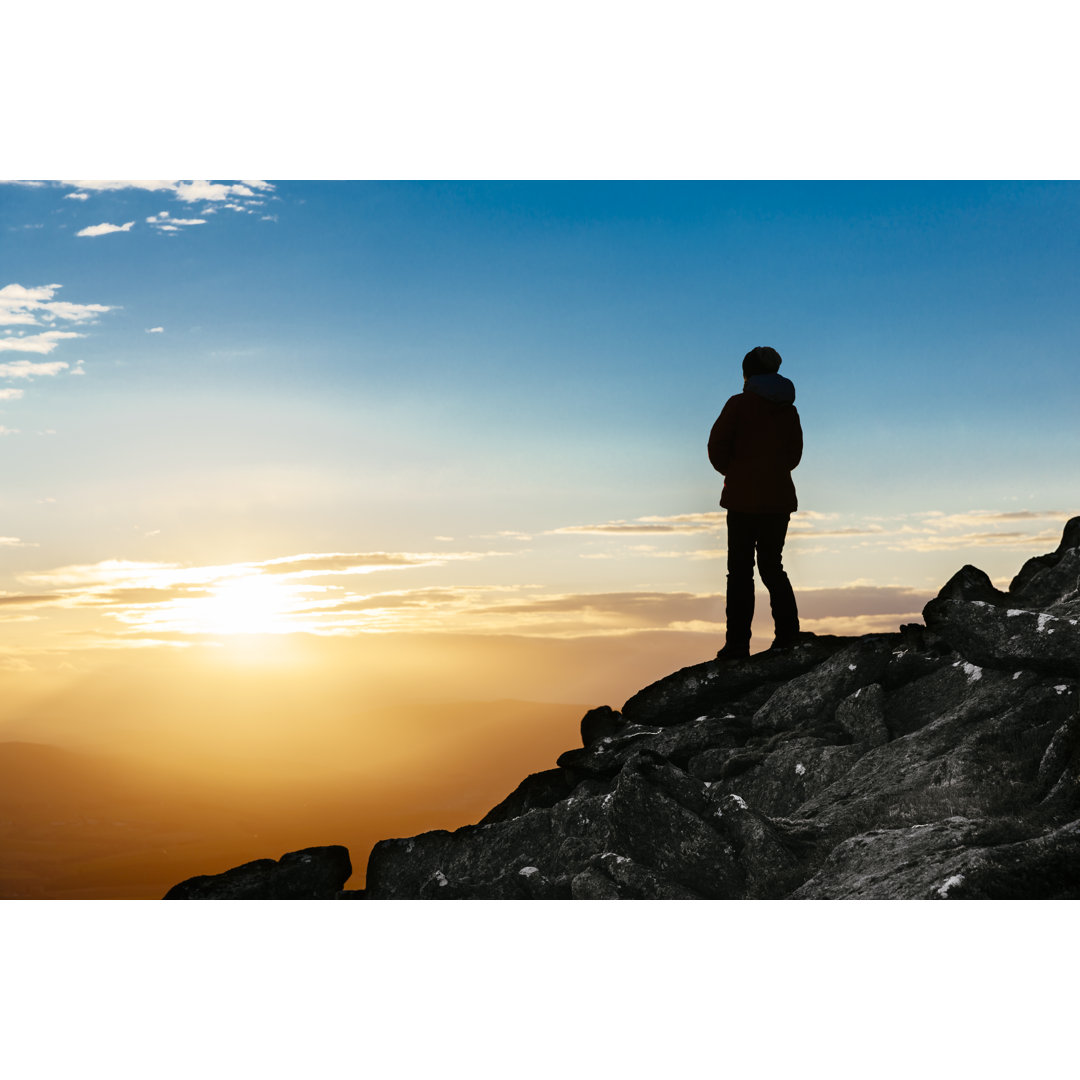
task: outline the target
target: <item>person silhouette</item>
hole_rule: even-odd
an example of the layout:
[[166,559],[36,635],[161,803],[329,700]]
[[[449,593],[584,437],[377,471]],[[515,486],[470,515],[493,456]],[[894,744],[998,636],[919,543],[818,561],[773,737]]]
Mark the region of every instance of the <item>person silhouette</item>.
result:
[[717,658],[736,660],[748,658],[755,602],[754,591],[755,552],[759,574],[769,593],[775,633],[772,650],[790,650],[799,640],[800,628],[797,605],[792,586],[781,561],[791,513],[797,510],[797,497],[791,474],[802,458],[803,436],[799,415],[794,406],[795,388],[791,381],[777,373],[782,358],[772,347],[756,347],[746,354],[742,363],[744,391],[730,398],[710,431],[707,454],[713,467],[725,477],[720,506],[726,509],[727,549],[726,641]]

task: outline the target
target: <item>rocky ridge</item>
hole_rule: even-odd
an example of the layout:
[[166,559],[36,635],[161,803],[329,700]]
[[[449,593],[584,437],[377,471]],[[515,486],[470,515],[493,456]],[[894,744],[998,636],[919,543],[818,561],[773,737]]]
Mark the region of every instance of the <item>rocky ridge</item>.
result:
[[[805,635],[793,651],[689,666],[638,692],[620,709],[594,708],[581,720],[582,746],[562,753],[555,768],[529,776],[476,825],[379,842],[371,851],[364,892],[342,892],[340,848],[305,849],[310,861],[333,860],[338,877],[321,877],[321,897],[381,899],[939,899],[1080,898],[1080,523],[1080,516],[1067,522],[1058,550],[1028,561],[1003,593],[976,567],[964,566],[923,610],[925,625],[903,625],[898,633],[847,637]],[[221,875],[192,879],[170,890],[169,898],[232,898],[240,868]],[[286,899],[270,860],[260,860],[264,880],[245,896]]]

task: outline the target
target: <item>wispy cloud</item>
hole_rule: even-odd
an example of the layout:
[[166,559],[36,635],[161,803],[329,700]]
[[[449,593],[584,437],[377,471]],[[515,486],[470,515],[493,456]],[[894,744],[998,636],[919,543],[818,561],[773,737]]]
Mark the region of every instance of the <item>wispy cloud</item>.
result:
[[25,360],[19,360],[6,363],[0,363],[0,377],[11,378],[28,378],[40,376],[54,376],[70,367],[65,361],[36,362]]
[[164,333],[164,327],[158,326],[156,327],[147,328],[146,333],[156,334],[157,333]]
[[53,284],[27,288],[15,282],[0,288],[0,325],[40,326],[54,323],[58,320],[73,322],[95,321],[99,315],[115,310],[113,306],[98,304],[80,304],[52,299],[61,285]]
[[[877,547],[887,550],[923,552],[985,548],[1043,549],[1057,540],[1061,524],[1072,515],[1064,510],[1024,510],[1008,511],[973,510],[949,514],[933,510],[884,518],[801,511],[792,516],[788,531],[789,541],[805,553],[849,550],[852,544],[862,548]],[[724,556],[725,513],[708,512],[643,517],[590,524],[566,525],[547,531],[546,535],[617,537],[711,534],[717,538],[717,549],[650,551],[638,545],[624,550],[654,558],[710,559]]]
[[706,513],[640,517],[631,521],[617,520],[597,524],[569,525],[546,531],[546,535],[638,535],[661,534],[692,534],[718,531],[724,527],[725,514],[717,512]]
[[79,338],[86,335],[77,332],[65,331],[48,331],[33,335],[24,335],[0,337],[0,352],[7,351],[29,352],[40,354],[49,354],[56,348],[58,342],[66,339]]
[[231,204],[243,210],[264,205],[267,196],[275,191],[274,185],[264,180],[226,181],[199,180],[74,180],[57,182],[60,187],[72,187],[77,190],[64,197],[85,200],[93,192],[115,192],[130,190],[170,194],[179,201],[188,204],[200,202],[215,204]]
[[84,228],[75,234],[79,237],[97,237],[118,232],[129,232],[136,222],[130,221],[122,225],[116,225],[106,222]]
[[0,598],[0,607],[22,607],[57,603],[58,597],[54,594],[19,594],[1,593]]
[[178,231],[184,227],[206,224],[206,218],[195,218],[191,219],[179,218],[173,218],[167,211],[163,211],[158,214],[146,218],[147,223],[162,231]]
[[85,201],[90,198],[89,194],[85,192],[73,192],[64,196],[65,199],[81,201]]
[[[6,330],[0,338],[0,352],[18,352],[45,355],[52,353],[60,342],[87,336],[80,331],[43,328],[66,322],[85,326],[95,323],[100,315],[115,310],[113,306],[95,303],[78,303],[53,299],[62,285],[56,283],[29,287],[16,283],[11,283],[0,288],[0,325],[20,327],[20,331]],[[73,370],[65,360],[35,361],[21,359],[0,364],[0,378],[27,379],[44,376],[55,376],[67,370],[72,375],[83,375],[83,369],[77,365]],[[22,389],[0,388],[0,400],[16,400],[24,395]],[[35,328],[37,333],[26,333],[22,327]]]
[[[358,615],[362,598],[342,585],[318,580],[370,574],[379,571],[414,569],[495,556],[502,553],[373,553],[309,553],[266,560],[209,566],[183,566],[178,564],[116,560],[21,573],[17,580],[38,590],[36,604],[68,609],[93,609],[128,626],[130,633],[213,635],[236,633],[349,633],[373,629],[373,617]],[[385,606],[378,602],[367,609],[373,611]]]

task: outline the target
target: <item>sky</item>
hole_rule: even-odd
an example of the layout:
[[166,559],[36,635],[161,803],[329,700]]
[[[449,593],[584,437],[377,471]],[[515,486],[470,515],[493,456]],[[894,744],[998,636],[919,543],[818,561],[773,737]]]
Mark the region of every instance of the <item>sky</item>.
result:
[[[808,630],[855,633],[909,622],[956,568],[971,561],[1005,584],[1026,557],[1054,548],[1064,520],[1078,511],[1075,345],[1080,188],[1070,183],[402,183],[198,181],[5,183],[0,189],[5,275],[0,291],[0,452],[4,457],[0,656],[8,672],[52,674],[104,650],[199,647],[258,632],[348,637],[362,654],[372,634],[507,635],[568,640],[654,631],[722,636],[724,551],[721,482],[703,454],[708,430],[727,397],[741,389],[740,357],[758,343],[777,347],[795,387],[806,440],[787,558]],[[768,644],[771,629],[758,615],[756,648]]]

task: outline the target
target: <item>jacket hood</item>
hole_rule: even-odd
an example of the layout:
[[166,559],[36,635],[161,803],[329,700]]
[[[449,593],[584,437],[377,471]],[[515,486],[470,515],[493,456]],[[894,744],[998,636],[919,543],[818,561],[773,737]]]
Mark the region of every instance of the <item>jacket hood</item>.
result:
[[745,389],[767,400],[780,404],[792,404],[795,399],[795,387],[791,381],[777,373],[765,373],[752,376],[747,379]]

